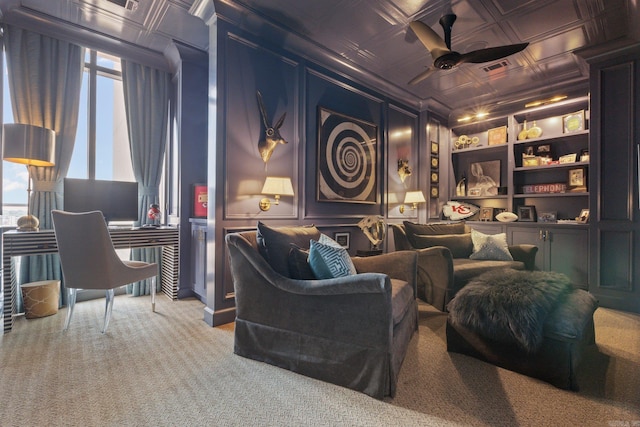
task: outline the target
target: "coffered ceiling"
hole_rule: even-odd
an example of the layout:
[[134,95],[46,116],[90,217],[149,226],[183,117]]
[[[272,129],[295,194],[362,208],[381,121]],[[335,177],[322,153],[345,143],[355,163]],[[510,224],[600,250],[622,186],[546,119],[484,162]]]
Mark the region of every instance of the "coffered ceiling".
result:
[[[447,109],[459,109],[490,102],[510,101],[570,90],[578,87],[585,91],[589,68],[573,51],[608,43],[626,45],[640,39],[638,4],[635,0],[329,0],[317,1],[295,0],[213,0],[217,15],[261,36],[280,34],[279,43],[311,60],[327,63],[367,85],[382,88],[392,96],[421,108],[443,106]],[[203,50],[208,50],[208,34],[206,24],[192,13],[210,0],[138,0],[70,0],[0,0],[4,21],[33,19],[73,24],[66,31],[85,35],[96,32],[106,39],[118,40],[148,51],[164,53],[172,40]],[[463,53],[482,48],[525,42],[530,45],[523,51],[496,62],[481,64],[463,64],[451,70],[440,70],[416,85],[408,85],[410,80],[432,64],[431,55],[409,27],[411,21],[420,20],[442,35],[438,20],[443,14],[454,12],[457,16],[452,35],[452,50]]]

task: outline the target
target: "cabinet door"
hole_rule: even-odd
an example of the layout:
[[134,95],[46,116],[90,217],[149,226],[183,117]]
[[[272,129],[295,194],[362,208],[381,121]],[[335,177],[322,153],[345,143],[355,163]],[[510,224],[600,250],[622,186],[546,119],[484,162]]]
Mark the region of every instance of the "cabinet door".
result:
[[543,238],[543,230],[536,227],[527,227],[509,226],[507,235],[509,244],[511,245],[526,244],[531,244],[537,246],[538,248],[535,265],[537,270],[547,270],[547,246]]
[[191,268],[192,284],[194,292],[200,297],[201,301],[206,302],[206,225],[192,224],[191,227]]
[[601,306],[636,312],[640,312],[640,213],[638,189],[638,164],[640,160],[640,110],[637,105],[640,100],[640,52],[636,51],[633,55],[622,59],[593,65],[591,69],[592,104],[595,108],[591,117],[593,134],[590,150],[595,156],[592,161],[593,170],[589,182],[596,190],[591,202],[591,241],[593,245],[591,257],[591,283],[590,290],[599,300]]
[[563,273],[569,277],[574,284],[584,289],[588,289],[588,270],[589,260],[588,229],[572,229],[554,228],[544,230],[545,242],[547,246],[546,250],[547,264],[547,270]]

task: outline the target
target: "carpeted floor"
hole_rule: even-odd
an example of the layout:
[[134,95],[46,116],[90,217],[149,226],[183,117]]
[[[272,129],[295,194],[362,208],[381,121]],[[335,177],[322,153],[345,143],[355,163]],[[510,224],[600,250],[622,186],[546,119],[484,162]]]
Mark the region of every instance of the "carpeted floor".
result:
[[100,333],[105,300],[90,301],[78,304],[70,330],[62,333],[65,309],[56,315],[40,319],[17,319],[13,332],[0,337],[0,425],[41,426],[180,426],[203,425],[222,426],[440,426],[461,425],[496,426],[640,426],[640,316],[601,308],[596,311],[596,345],[587,355],[581,370],[581,391],[576,393],[557,389],[545,383],[460,355],[446,353],[445,316],[425,304],[420,305],[420,332],[412,341],[400,375],[397,394],[394,399],[377,400],[360,393],[308,378],[265,364],[233,355],[233,324],[212,329],[202,321],[204,305],[194,300],[171,301],[159,297],[156,313],[151,313],[149,299],[120,296],[115,299],[112,322],[106,335]]

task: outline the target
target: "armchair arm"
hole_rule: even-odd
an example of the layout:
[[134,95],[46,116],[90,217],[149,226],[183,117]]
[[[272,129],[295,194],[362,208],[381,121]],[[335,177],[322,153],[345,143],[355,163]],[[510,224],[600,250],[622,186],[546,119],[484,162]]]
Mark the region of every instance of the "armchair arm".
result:
[[417,275],[417,255],[415,251],[398,251],[370,257],[353,257],[352,260],[358,273],[383,273],[391,278],[403,280],[409,283],[414,288],[414,296],[416,295]]
[[536,255],[538,251],[538,247],[534,245],[528,244],[520,244],[518,245],[512,245],[508,247],[511,254],[515,261],[520,261],[524,263],[527,270],[535,270],[535,263]]

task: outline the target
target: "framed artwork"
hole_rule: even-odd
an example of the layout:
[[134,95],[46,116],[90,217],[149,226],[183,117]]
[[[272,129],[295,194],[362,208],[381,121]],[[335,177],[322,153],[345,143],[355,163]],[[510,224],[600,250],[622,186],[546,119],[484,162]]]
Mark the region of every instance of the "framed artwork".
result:
[[439,198],[439,186],[437,185],[431,185],[430,192],[430,197],[433,198]]
[[584,130],[584,126],[585,118],[584,110],[582,110],[577,112],[563,116],[562,120],[563,126],[563,133],[569,133],[576,132]]
[[350,233],[348,232],[338,232],[334,233],[334,240],[344,248],[349,250],[350,244]]
[[438,183],[439,181],[439,173],[436,171],[432,171],[430,175],[430,179],[432,184]]
[[439,143],[434,141],[431,141],[431,155],[438,155],[439,153]]
[[480,210],[479,220],[482,221],[493,221],[494,215],[494,208],[490,207],[481,207]]
[[580,214],[576,219],[578,223],[587,223],[589,219],[589,209],[582,209],[581,213]]
[[432,154],[431,159],[431,169],[434,170],[438,170],[439,168],[439,157],[437,156],[433,156]]
[[468,195],[481,196],[494,196],[498,194],[498,189],[500,185],[501,160],[491,160],[493,161],[475,162],[470,164],[470,170],[467,176],[467,191]]
[[586,188],[586,168],[576,168],[574,169],[570,169],[568,173],[568,187],[572,189],[581,188]]
[[549,212],[542,212],[538,214],[538,222],[551,223],[556,223],[557,221],[557,212],[555,211],[551,211]]
[[507,142],[507,126],[503,126],[495,128],[488,130],[487,138],[488,136],[488,145],[496,145],[503,144]]
[[376,125],[331,111],[322,107],[318,107],[318,137],[317,202],[344,202],[353,203],[376,204],[378,200],[377,169],[377,140],[378,130]]
[[523,206],[519,206],[518,209],[518,221],[525,222],[535,222],[536,220],[536,211],[535,206],[531,205],[527,205]]

